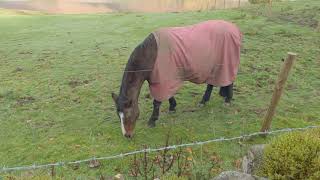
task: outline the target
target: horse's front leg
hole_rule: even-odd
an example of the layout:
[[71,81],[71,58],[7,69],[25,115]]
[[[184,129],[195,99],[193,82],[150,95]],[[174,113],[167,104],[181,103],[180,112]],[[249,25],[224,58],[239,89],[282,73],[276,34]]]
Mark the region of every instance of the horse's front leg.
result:
[[204,106],[207,101],[209,101],[212,93],[213,87],[213,85],[208,84],[205,92],[203,96],[201,102],[200,100],[199,107],[200,107]]
[[223,97],[224,97],[224,99],[225,103],[229,105],[230,104],[233,97],[233,83],[229,85],[224,87],[221,87],[220,90],[219,94]]
[[154,100],[153,103],[153,112],[148,122],[148,126],[152,128],[153,127],[155,127],[156,123],[155,125],[156,120],[160,119],[159,118],[159,114],[161,103],[160,101]]

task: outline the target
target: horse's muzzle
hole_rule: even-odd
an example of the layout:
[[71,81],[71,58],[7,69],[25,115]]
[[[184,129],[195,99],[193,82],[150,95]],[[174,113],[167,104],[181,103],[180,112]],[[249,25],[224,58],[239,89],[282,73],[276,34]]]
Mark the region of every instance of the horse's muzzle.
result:
[[133,133],[129,133],[127,132],[124,136],[127,138],[132,138],[133,137]]

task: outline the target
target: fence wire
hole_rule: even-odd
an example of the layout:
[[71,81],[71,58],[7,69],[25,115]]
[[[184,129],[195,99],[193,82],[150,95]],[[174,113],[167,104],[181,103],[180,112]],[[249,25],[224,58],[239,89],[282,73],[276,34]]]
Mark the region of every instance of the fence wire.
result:
[[215,142],[220,142],[238,140],[244,139],[256,136],[263,135],[267,135],[285,132],[300,131],[306,130],[309,129],[320,128],[320,126],[306,126],[308,127],[298,128],[288,128],[282,129],[266,132],[257,132],[245,135],[235,137],[227,138],[222,137],[205,141],[189,143],[184,144],[172,145],[164,147],[156,148],[150,148],[124,153],[123,153],[116,155],[100,157],[94,157],[82,160],[72,161],[63,161],[54,163],[39,165],[34,164],[30,166],[5,167],[4,166],[1,170],[0,168],[0,173],[3,173],[11,171],[16,171],[31,170],[47,168],[59,166],[78,164],[88,162],[95,160],[105,160],[122,158],[126,156],[148,152],[148,153],[152,152],[156,152],[171,149],[175,149],[179,148],[184,147],[194,146],[207,144]]

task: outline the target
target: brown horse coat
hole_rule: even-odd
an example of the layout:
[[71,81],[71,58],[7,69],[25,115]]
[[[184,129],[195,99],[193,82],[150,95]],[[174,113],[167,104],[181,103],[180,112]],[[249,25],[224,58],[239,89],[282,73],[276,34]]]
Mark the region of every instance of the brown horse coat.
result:
[[161,28],[154,32],[153,33],[157,42],[158,50],[157,56],[151,75],[149,86],[151,94],[155,100],[160,101],[166,100],[175,95],[179,88],[183,85],[183,81],[189,81],[198,84],[205,83],[216,86],[226,86],[231,84],[235,79],[237,74],[240,61],[240,48],[242,35],[239,29],[234,24],[220,20],[212,20],[189,26],[181,27]]

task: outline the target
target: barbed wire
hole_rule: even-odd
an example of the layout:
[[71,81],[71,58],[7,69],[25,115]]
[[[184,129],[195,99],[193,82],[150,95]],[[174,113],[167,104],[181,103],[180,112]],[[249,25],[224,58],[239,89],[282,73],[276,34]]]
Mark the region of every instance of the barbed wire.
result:
[[11,171],[15,171],[32,170],[37,169],[48,168],[58,166],[71,165],[83,163],[88,162],[95,160],[105,160],[121,158],[132,155],[137,154],[148,152],[148,153],[152,152],[156,152],[171,149],[175,149],[179,148],[184,147],[194,146],[207,144],[215,142],[221,142],[228,141],[239,140],[256,136],[263,135],[267,135],[279,133],[284,132],[301,131],[309,129],[320,128],[320,126],[306,126],[308,127],[298,128],[288,128],[282,129],[266,132],[257,132],[245,135],[235,137],[227,138],[222,137],[205,141],[196,142],[183,144],[173,145],[157,148],[149,148],[120,154],[116,155],[100,157],[94,157],[82,160],[73,161],[59,162],[47,164],[39,165],[34,164],[30,166],[5,167],[5,165],[1,170],[0,168],[0,173],[8,172]]

